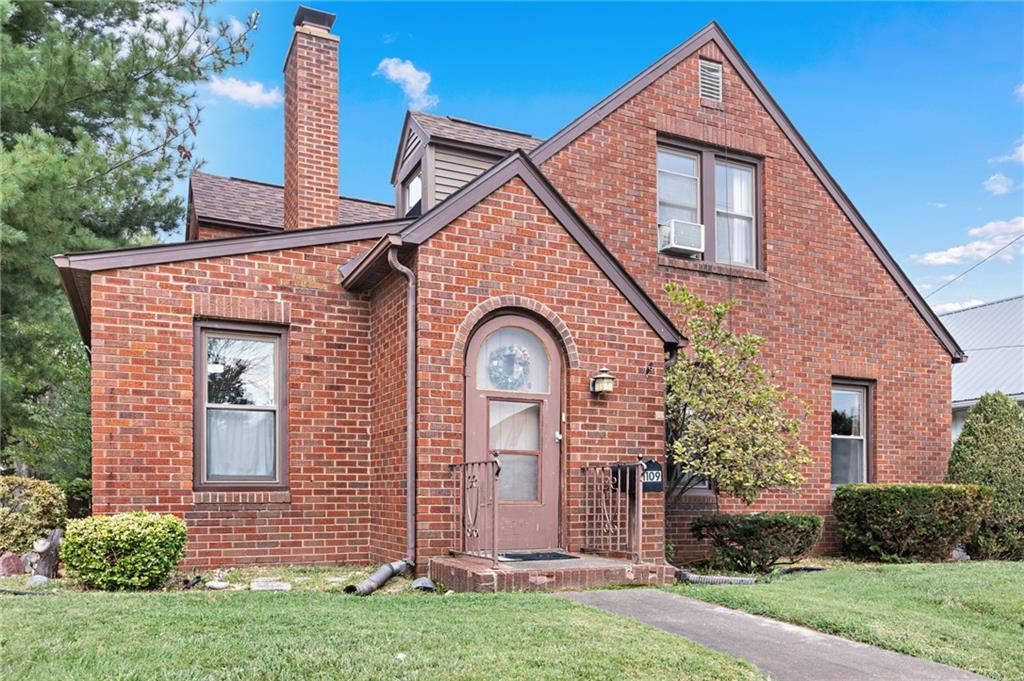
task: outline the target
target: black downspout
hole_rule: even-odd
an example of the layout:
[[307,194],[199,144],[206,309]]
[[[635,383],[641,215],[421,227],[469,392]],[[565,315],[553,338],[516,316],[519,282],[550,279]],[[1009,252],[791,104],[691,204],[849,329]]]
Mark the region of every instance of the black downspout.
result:
[[407,550],[406,562],[410,565],[415,565],[416,557],[416,396],[416,344],[417,340],[416,313],[417,281],[415,273],[399,261],[396,247],[388,250],[388,263],[396,271],[403,275],[407,280],[406,359],[406,440],[407,486],[406,514]]

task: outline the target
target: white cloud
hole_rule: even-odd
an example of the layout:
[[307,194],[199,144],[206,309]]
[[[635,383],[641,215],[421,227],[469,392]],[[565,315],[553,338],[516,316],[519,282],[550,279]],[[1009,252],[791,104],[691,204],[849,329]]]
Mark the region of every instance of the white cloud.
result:
[[990,163],[1001,163],[1011,161],[1020,163],[1024,163],[1024,138],[1017,140],[1016,145],[1012,151],[1008,154],[991,159],[990,158]]
[[428,92],[431,76],[428,72],[417,69],[411,61],[390,57],[382,60],[373,75],[381,75],[390,81],[398,84],[409,99],[410,106],[414,109],[421,110],[432,108],[439,103],[439,98],[435,95]]
[[228,22],[229,30],[232,36],[237,37],[243,34],[247,29],[246,24],[233,16],[228,16]]
[[1001,173],[996,173],[987,179],[983,184],[985,189],[994,195],[1002,195],[1011,191],[1014,185],[1013,180]]
[[[976,239],[965,244],[920,255],[912,255],[911,259],[919,264],[931,266],[953,265],[979,261],[992,255],[1024,233],[1024,216],[1019,216],[1007,221],[992,221],[981,226],[969,229],[967,234]],[[1020,255],[1024,249],[1011,248],[1001,252],[998,257],[1000,261],[1011,262],[1016,255]]]
[[210,81],[210,88],[213,93],[253,107],[264,107],[278,105],[284,100],[277,86],[269,90],[261,83],[254,81],[242,81],[232,77],[222,79],[214,75]]
[[985,301],[978,299],[971,299],[966,301],[938,304],[934,304],[931,306],[934,312],[941,315],[946,313],[953,312],[983,304]]
[[1024,83],[1020,83],[1014,90],[1014,93],[1017,99],[1024,102]]
[[947,207],[947,204],[942,202],[929,202],[928,205],[933,208],[939,209],[943,209]]

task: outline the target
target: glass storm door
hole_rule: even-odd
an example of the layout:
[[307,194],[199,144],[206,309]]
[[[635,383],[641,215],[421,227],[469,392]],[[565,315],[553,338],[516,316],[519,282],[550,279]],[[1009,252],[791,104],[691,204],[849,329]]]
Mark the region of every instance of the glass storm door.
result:
[[493,451],[502,463],[498,489],[498,541],[500,550],[554,548],[559,544],[561,373],[561,356],[553,339],[541,325],[531,319],[514,315],[503,315],[487,321],[475,332],[468,349],[466,361],[465,413],[466,457],[468,461],[487,460]]

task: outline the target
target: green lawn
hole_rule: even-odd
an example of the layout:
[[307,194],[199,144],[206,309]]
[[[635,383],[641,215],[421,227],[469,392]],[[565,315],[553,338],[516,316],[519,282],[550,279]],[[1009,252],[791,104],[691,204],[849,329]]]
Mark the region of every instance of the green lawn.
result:
[[667,587],[681,594],[789,622],[958,667],[999,679],[1024,679],[1024,562],[974,562],[970,563],[892,565],[837,563],[825,572],[791,574],[770,583],[751,586],[705,586],[683,585]]
[[[310,589],[284,593],[255,593],[246,591],[115,594],[62,591],[46,596],[0,596],[0,668],[4,679],[114,678],[123,679],[480,679],[764,679],[750,665],[625,618],[620,618],[542,594],[378,594],[364,599]],[[309,585],[328,584],[323,572],[307,572]],[[0,588],[16,588],[12,580],[0,580]],[[283,575],[293,580],[305,573],[289,571]]]

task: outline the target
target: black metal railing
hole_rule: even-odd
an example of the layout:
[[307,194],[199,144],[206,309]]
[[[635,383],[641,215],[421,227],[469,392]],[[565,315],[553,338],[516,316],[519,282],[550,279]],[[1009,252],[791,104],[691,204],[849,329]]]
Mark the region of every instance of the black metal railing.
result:
[[616,558],[627,558],[641,562],[642,547],[643,486],[642,481],[644,466],[642,462],[588,464],[582,468],[583,484],[583,521],[581,551]]
[[491,453],[491,460],[456,463],[450,465],[456,487],[456,499],[462,499],[453,518],[453,529],[457,544],[450,553],[489,559],[496,568],[498,564],[498,527],[497,514],[498,482],[501,466],[497,453]]

